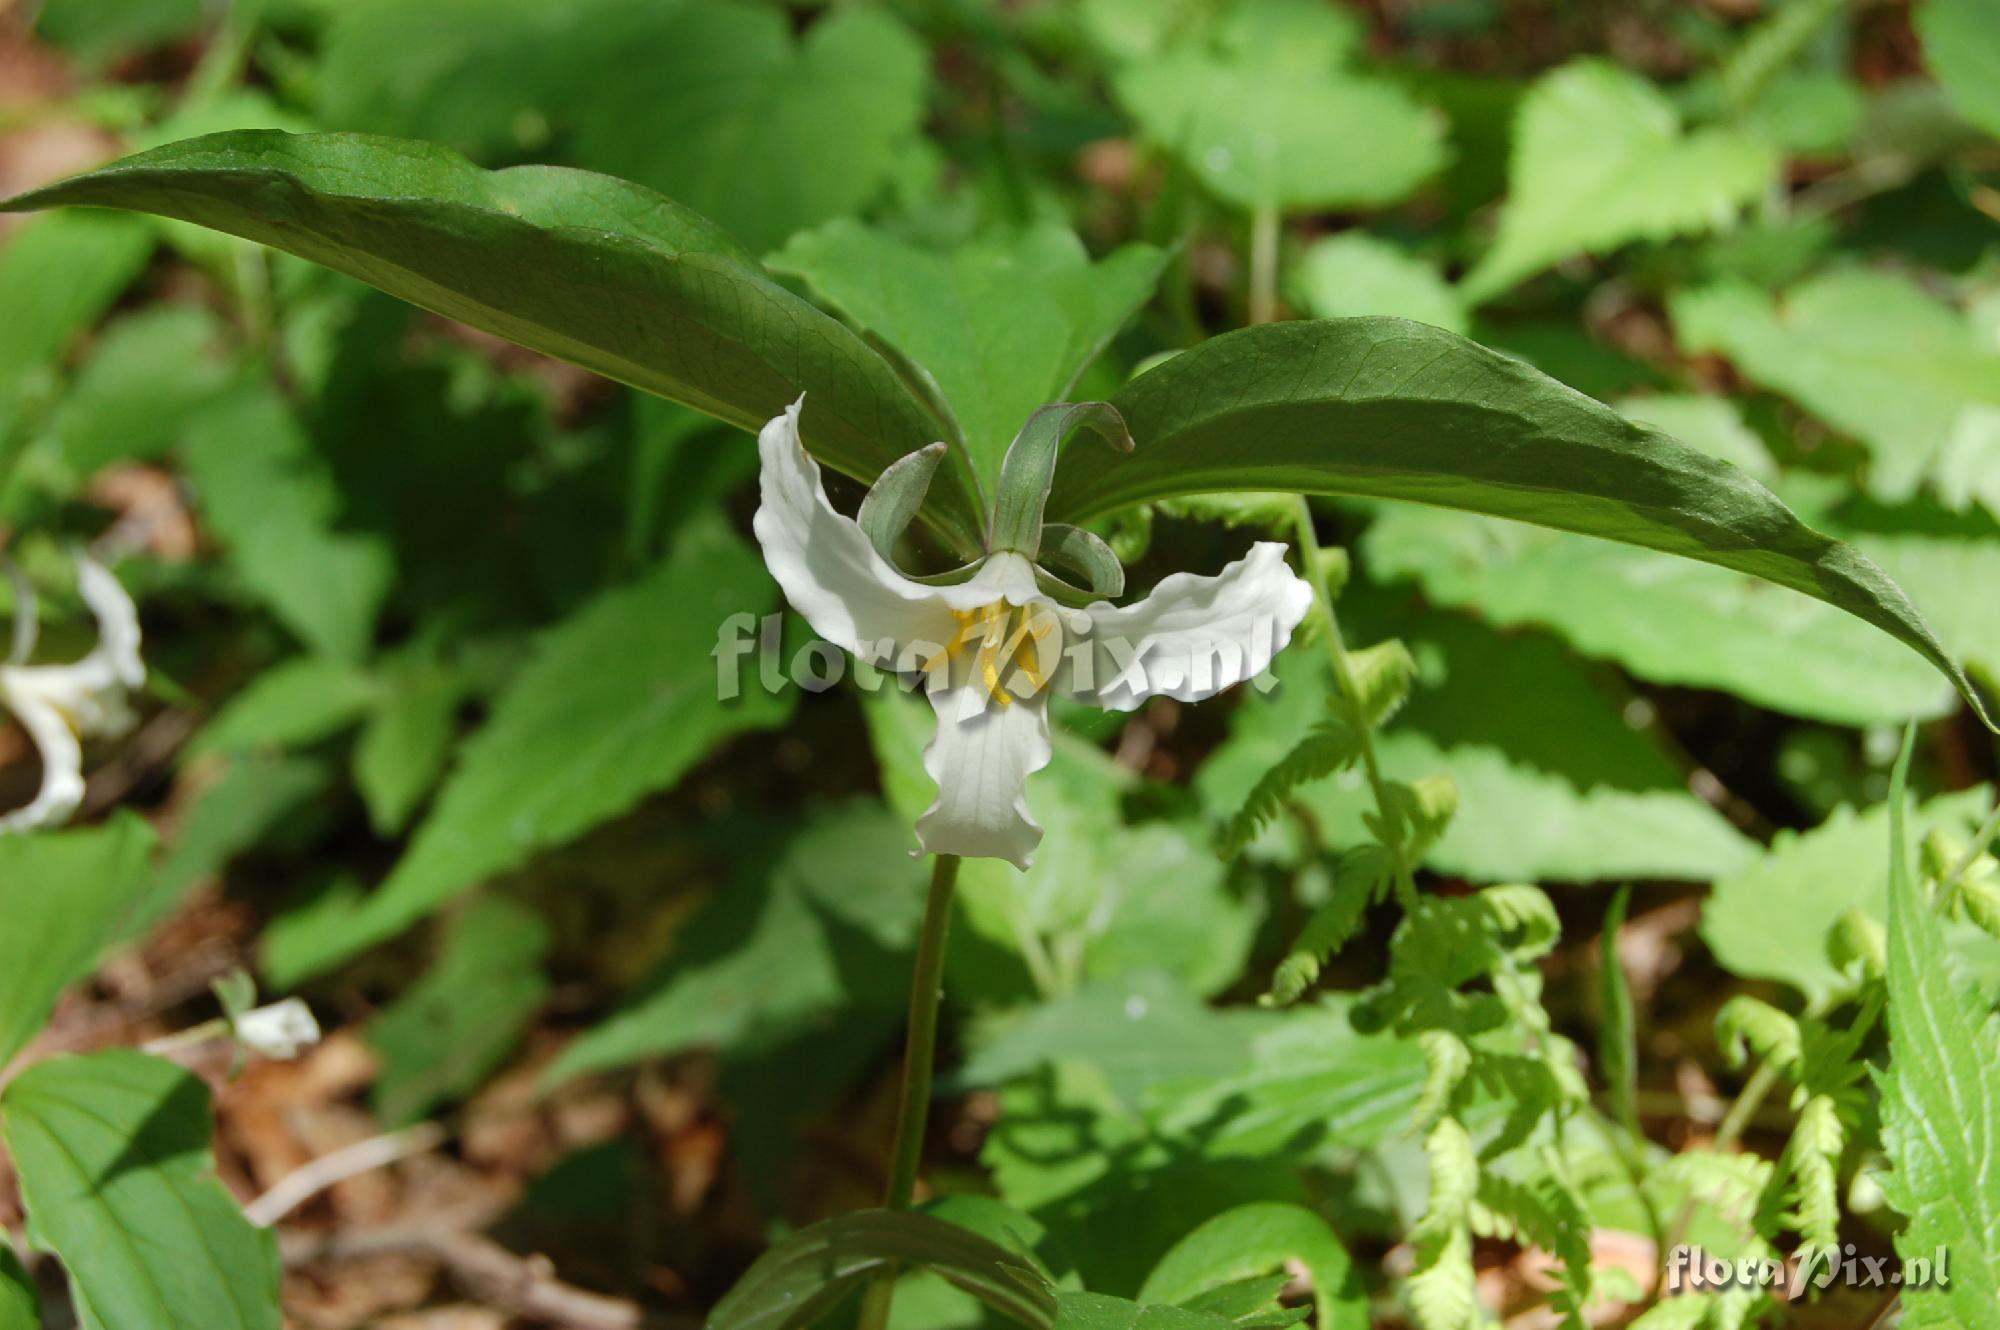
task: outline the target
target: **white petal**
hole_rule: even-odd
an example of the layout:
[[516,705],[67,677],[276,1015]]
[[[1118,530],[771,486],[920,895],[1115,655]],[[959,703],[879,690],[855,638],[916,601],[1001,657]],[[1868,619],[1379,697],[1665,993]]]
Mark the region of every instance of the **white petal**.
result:
[[1101,603],[1089,607],[1091,649],[1086,661],[1074,650],[1067,655],[1057,684],[1080,699],[1110,710],[1131,710],[1152,695],[1196,702],[1261,673],[1285,645],[1312,605],[1312,590],[1285,562],[1286,545],[1262,541],[1215,576],[1175,574],[1163,579],[1145,599],[1124,608]]
[[286,1060],[297,1057],[302,1050],[316,1045],[321,1037],[321,1030],[309,1008],[300,998],[290,998],[242,1013],[235,1021],[234,1033],[245,1046],[267,1057]]
[[141,637],[136,606],[114,574],[85,554],[78,559],[79,591],[97,620],[99,639],[95,648],[79,665],[91,665],[105,673],[106,681],[99,688],[115,685],[136,689],[143,682],[145,672],[140,653]]
[[805,452],[797,428],[803,397],[766,425],[759,435],[761,501],[752,523],[769,569],[788,600],[820,636],[849,651],[872,660],[886,659],[881,642],[945,644],[957,630],[948,609],[974,607],[966,587],[934,588],[905,578],[877,553],[857,523],[837,512],[825,496],[818,464]]
[[1004,705],[990,699],[984,687],[975,682],[930,692],[938,728],[925,754],[925,767],[939,789],[936,800],[915,826],[920,846],[928,853],[1004,859],[1026,871],[1043,833],[1027,806],[1025,784],[1028,776],[1046,766],[1052,757],[1045,691]]
[[66,821],[81,803],[85,791],[80,744],[60,711],[35,689],[18,687],[16,681],[30,670],[0,670],[0,698],[17,717],[40,752],[43,770],[40,788],[31,802],[0,817],[0,834],[22,831]]

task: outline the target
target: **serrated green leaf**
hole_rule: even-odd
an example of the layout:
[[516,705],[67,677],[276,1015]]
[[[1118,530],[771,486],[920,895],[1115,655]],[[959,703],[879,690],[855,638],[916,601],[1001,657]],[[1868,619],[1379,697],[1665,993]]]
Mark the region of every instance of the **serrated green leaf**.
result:
[[1555,261],[1580,253],[1603,253],[1636,240],[1657,240],[1728,225],[1737,211],[1775,181],[1779,160],[1760,139],[1725,128],[1686,129],[1670,100],[1642,76],[1599,59],[1572,61],[1538,81],[1522,101],[1515,125],[1507,197],[1492,246],[1461,284],[1465,300],[1478,305]]
[[1949,1283],[1940,1287],[1905,1288],[1906,1326],[1987,1330],[2000,1325],[2000,1076],[1993,1052],[2000,1047],[2000,1018],[1971,996],[1977,989],[1953,980],[1944,930],[1911,874],[1905,796],[1911,744],[1907,737],[1892,779],[1888,821],[1890,860],[1887,871],[1889,1065],[1876,1077],[1883,1096],[1881,1110],[1883,1147],[1893,1167],[1884,1187],[1891,1203],[1911,1221],[1896,1238],[1897,1251],[1907,1259],[1939,1260],[1949,1252]]
[[872,1210],[851,1213],[807,1227],[766,1251],[713,1310],[706,1323],[710,1330],[791,1330],[811,1324],[866,1279],[903,1264],[934,1272],[1030,1330],[1047,1330],[1058,1322],[1055,1295],[1040,1274],[1014,1251],[928,1214]]
[[759,248],[778,244],[795,230],[857,209],[889,180],[922,123],[928,74],[925,48],[900,22],[883,10],[836,11],[795,36],[781,12],[739,0],[580,0],[557,9],[535,0],[368,0],[341,7],[326,39],[320,115],[327,126],[438,140],[485,160],[560,152],[562,161],[634,180],[695,208]]
[[2000,136],[2000,29],[1990,0],[1927,0],[1915,8],[1914,20],[1929,67],[1961,114],[1991,135]]
[[1379,315],[1409,319],[1462,334],[1468,331],[1469,312],[1435,266],[1386,241],[1358,230],[1331,235],[1315,242],[1300,258],[1292,280],[1302,306],[1316,318],[1340,318]]
[[1049,508],[1050,520],[1074,522],[1163,495],[1243,489],[1283,489],[1404,499],[1528,521],[1670,553],[1750,574],[1834,604],[1914,648],[1973,699],[1971,687],[1901,590],[1855,549],[1812,530],[1765,488],[1738,470],[1633,422],[1513,360],[1437,329],[1392,318],[1270,324],[1219,336],[1141,375],[1113,398],[1138,444],[1135,454],[1110,461],[1097,450],[1070,449],[1061,460]]
[[[1823,1001],[1844,990],[1846,982],[1826,955],[1826,936],[1851,908],[1881,922],[1889,918],[1888,869],[1874,852],[1883,843],[1889,818],[1887,805],[1859,814],[1841,807],[1818,828],[1801,834],[1781,831],[1766,852],[1742,871],[1718,881],[1704,904],[1701,935],[1718,960],[1736,975],[1786,982],[1813,1001]],[[1940,826],[1967,837],[1991,804],[1987,790],[1979,789],[1934,798],[1915,810],[1909,826],[1919,835]],[[1966,925],[1947,929],[1953,951],[1977,962],[1984,973],[2000,973],[2000,948]],[[1777,917],[1787,921],[1783,929],[1768,926]]]
[[775,271],[799,274],[823,299],[858,326],[881,337],[934,378],[965,438],[974,466],[989,494],[998,480],[1003,453],[1032,412],[1045,403],[1062,401],[1083,372],[1133,313],[1149,299],[1167,257],[1161,249],[1132,244],[1094,263],[1068,228],[1053,223],[989,234],[941,255],[844,218],[797,236],[768,262]]
[[2000,349],[1977,336],[1963,315],[1903,275],[1844,268],[1811,277],[1778,296],[1736,283],[1678,292],[1670,304],[1677,338],[1683,349],[1724,354],[1751,380],[1785,394],[1825,422],[1857,438],[1869,448],[1868,492],[1889,501],[1906,500],[1935,465],[1969,410],[2000,405]]
[[402,1126],[424,1117],[434,1108],[476,1088],[512,1048],[526,1022],[540,1006],[548,989],[540,967],[549,942],[549,931],[532,910],[501,897],[480,898],[450,924],[435,963],[367,1024],[363,1038],[381,1056],[381,1068],[370,1093],[376,1115],[390,1126]]
[[[126,208],[180,218],[266,243],[359,278],[424,307],[755,431],[805,391],[814,404],[801,421],[806,444],[833,468],[864,479],[939,436],[936,426],[879,355],[838,323],[769,280],[749,254],[711,222],[640,186],[583,172],[539,166],[489,173],[436,145],[357,135],[289,135],[275,131],[241,131],[172,144],[10,201],[13,211],[75,204]],[[968,491],[941,476],[932,515],[969,547],[978,524]]]
[[317,455],[289,403],[269,381],[249,382],[206,408],[189,422],[181,454],[204,518],[229,549],[235,573],[305,643],[324,656],[347,661],[361,660],[372,641],[376,617],[394,572],[391,552],[382,539],[338,530],[341,498],[324,460]]
[[279,1263],[274,1235],[253,1226],[214,1175],[210,1097],[202,1081],[171,1063],[124,1049],[39,1062],[10,1083],[0,1101],[0,1120],[37,1238],[61,1258],[70,1275],[81,1322],[90,1330],[155,1330],[167,1326],[198,1326],[220,1330],[277,1330],[282,1320],[278,1299]]
[[123,937],[123,928],[151,881],[147,860],[155,839],[149,825],[128,813],[99,828],[0,835],[0,929],[0,1069],[41,1030],[63,990],[92,971],[102,949]]
[[719,701],[712,650],[718,625],[732,614],[760,615],[773,603],[773,588],[753,553],[735,536],[710,525],[690,538],[640,582],[607,590],[539,639],[532,658],[494,704],[492,718],[468,743],[405,856],[378,889],[345,917],[322,919],[312,936],[264,959],[274,982],[285,988],[407,928],[463,889],[624,812],[645,795],[669,786],[716,743],[731,735],[781,723],[796,699],[795,693],[770,694],[752,685],[733,701]]
[[[548,1084],[697,1046],[743,1051],[768,1047],[842,1007],[895,1009],[877,1000],[903,983],[906,974],[896,967],[866,977],[881,980],[879,995],[853,991],[859,966],[883,970],[882,949],[901,950],[914,937],[922,902],[923,867],[907,855],[907,825],[876,808],[859,807],[823,815],[785,842],[775,863],[756,857],[745,864],[745,874],[696,917],[665,960],[631,991],[614,1014],[571,1044],[543,1075]],[[855,933],[874,944],[868,953],[857,953]]]
[[[1339,68],[1347,39],[1311,6],[1250,4],[1245,22],[1222,33],[1213,50],[1184,45],[1125,67],[1112,82],[1119,103],[1153,142],[1177,154],[1210,191],[1238,208],[1278,210],[1383,206],[1405,197],[1444,164],[1443,119],[1393,84]],[[1289,34],[1281,40],[1254,26],[1274,12]],[[1312,27],[1307,40],[1298,41],[1300,19]]]

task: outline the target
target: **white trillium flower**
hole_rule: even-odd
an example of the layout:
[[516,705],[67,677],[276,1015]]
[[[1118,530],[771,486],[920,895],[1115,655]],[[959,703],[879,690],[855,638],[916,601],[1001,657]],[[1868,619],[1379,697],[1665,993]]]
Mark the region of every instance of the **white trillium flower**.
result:
[[0,817],[0,835],[65,821],[80,805],[84,792],[80,736],[113,732],[128,721],[124,692],[142,684],[144,675],[136,606],[113,574],[86,555],[78,555],[79,591],[96,619],[99,640],[91,652],[73,663],[62,665],[26,665],[36,639],[35,602],[23,579],[16,576],[16,627],[13,651],[7,664],[0,666],[0,702],[18,719],[38,749],[43,767],[40,789],[31,802]]
[[799,429],[802,398],[760,431],[761,502],[752,523],[770,570],[787,598],[818,635],[871,664],[923,675],[938,727],[924,759],[938,795],[915,829],[923,853],[1002,858],[1026,870],[1042,834],[1025,801],[1026,779],[1051,760],[1048,696],[1057,692],[1109,710],[1130,711],[1155,695],[1197,702],[1261,673],[1286,644],[1312,604],[1311,588],[1286,565],[1284,543],[1262,541],[1216,576],[1169,575],[1143,600],[1120,608],[1103,599],[1066,607],[1044,591],[1055,581],[1018,550],[991,550],[966,580],[940,585],[898,572],[859,523],[835,511],[824,492],[819,465],[803,449]]

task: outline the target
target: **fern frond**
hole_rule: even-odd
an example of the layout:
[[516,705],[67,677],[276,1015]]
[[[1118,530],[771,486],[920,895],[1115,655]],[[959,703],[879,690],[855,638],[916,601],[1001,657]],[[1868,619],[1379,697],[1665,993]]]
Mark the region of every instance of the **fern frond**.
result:
[[1325,777],[1355,762],[1360,754],[1360,736],[1352,724],[1343,718],[1331,717],[1312,727],[1296,746],[1263,775],[1224,829],[1218,853],[1227,860],[1239,855],[1277,814],[1287,799],[1300,786]]
[[1427,1130],[1436,1124],[1450,1106],[1453,1097],[1471,1067],[1473,1056],[1471,1048],[1461,1039],[1445,1029],[1429,1029],[1417,1038],[1426,1062],[1426,1077],[1413,1113],[1417,1130]]
[[1379,728],[1399,710],[1410,694],[1416,678],[1416,662],[1401,640],[1391,639],[1371,646],[1348,651],[1345,656],[1349,677],[1355,686],[1355,696],[1348,700],[1355,710],[1354,718],[1371,729]]
[[1715,1018],[1715,1033],[1728,1064],[1733,1068],[1742,1068],[1750,1050],[1795,1084],[1800,1079],[1803,1069],[1803,1037],[1798,1021],[1760,999],[1739,993],[1726,1002]]
[[1831,1097],[1817,1094],[1807,1102],[1787,1146],[1783,1162],[1790,1173],[1795,1206],[1783,1219],[1798,1231],[1807,1246],[1829,1248],[1837,1244],[1840,1213],[1838,1191],[1838,1166],[1846,1141],[1846,1131]]
[[1381,846],[1366,845],[1342,855],[1335,869],[1332,894],[1309,920],[1274,973],[1270,991],[1260,1000],[1264,1007],[1292,1004],[1317,980],[1324,963],[1358,931],[1367,904],[1378,896],[1389,878],[1390,864]]

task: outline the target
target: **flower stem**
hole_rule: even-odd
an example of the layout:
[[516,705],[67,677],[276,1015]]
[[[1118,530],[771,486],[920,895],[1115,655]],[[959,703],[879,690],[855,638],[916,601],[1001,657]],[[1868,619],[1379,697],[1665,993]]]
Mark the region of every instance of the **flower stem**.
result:
[[[946,938],[960,857],[940,854],[935,860],[918,943],[911,986],[901,1094],[896,1122],[891,1167],[884,1202],[889,1210],[907,1210],[913,1199],[930,1104]],[[897,1275],[893,1269],[874,1281],[864,1297],[859,1324],[862,1330],[882,1330],[887,1324]]]
[[1326,626],[1329,659],[1339,692],[1356,708],[1355,721],[1364,770],[1388,837],[1398,895],[1406,910],[1416,903],[1413,872],[1407,858],[1403,824],[1380,768],[1371,727],[1360,711],[1361,699],[1349,661],[1334,604],[1334,595],[1326,580],[1324,562],[1308,499],[1301,493],[1294,496],[1294,527],[1303,562]]
[[1253,211],[1250,223],[1249,290],[1247,305],[1247,322],[1254,325],[1271,322],[1277,318],[1276,289],[1281,227],[1279,214],[1275,208],[1263,207]]

